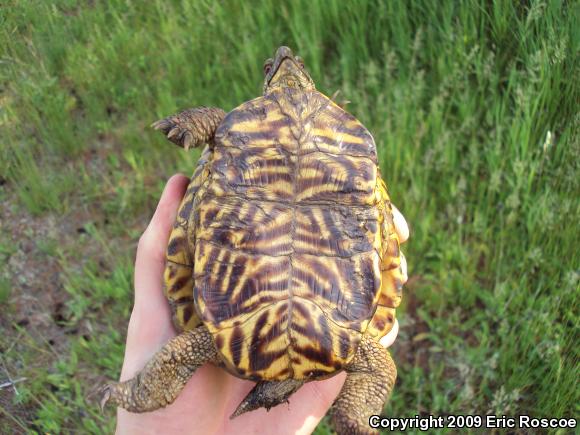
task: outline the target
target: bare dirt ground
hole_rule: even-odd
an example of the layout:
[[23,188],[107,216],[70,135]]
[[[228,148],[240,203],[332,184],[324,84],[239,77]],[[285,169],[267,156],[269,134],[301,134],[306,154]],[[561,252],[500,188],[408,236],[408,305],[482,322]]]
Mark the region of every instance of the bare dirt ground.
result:
[[67,302],[70,298],[60,262],[74,260],[80,269],[87,259],[99,258],[102,254],[91,243],[79,244],[79,235],[86,233],[84,226],[92,217],[89,211],[75,210],[65,215],[44,214],[38,218],[19,211],[17,198],[9,192],[9,185],[0,186],[6,198],[0,212],[0,261],[4,263],[0,277],[8,288],[7,298],[3,303],[0,325],[2,332],[0,339],[0,386],[0,428],[2,433],[24,433],[23,421],[31,429],[35,428],[34,421],[36,410],[20,404],[21,387],[30,382],[39,382],[34,373],[50,371],[62,356],[67,354],[73,337],[83,336],[88,339],[92,328],[88,322],[70,322]]

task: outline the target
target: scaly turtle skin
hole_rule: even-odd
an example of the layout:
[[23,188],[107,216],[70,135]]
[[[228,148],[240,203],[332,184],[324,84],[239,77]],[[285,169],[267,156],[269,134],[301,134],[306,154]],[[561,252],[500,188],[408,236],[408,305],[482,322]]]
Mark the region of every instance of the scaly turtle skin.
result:
[[153,124],[171,140],[187,149],[207,143],[183,200],[168,244],[165,289],[180,335],[168,343],[133,380],[105,387],[104,397],[133,412],[150,411],[171,403],[197,367],[206,362],[216,363],[238,377],[259,382],[235,411],[234,416],[260,407],[272,407],[284,401],[305,382],[332,376],[343,369],[350,373],[331,411],[334,428],[340,433],[373,433],[367,422],[371,414],[379,414],[395,382],[396,370],[389,354],[377,341],[391,330],[402,290],[399,245],[386,186],[380,176],[375,143],[367,129],[359,121],[317,90],[299,58],[284,46],[265,65],[264,95],[242,104],[228,114],[217,108],[193,108]]

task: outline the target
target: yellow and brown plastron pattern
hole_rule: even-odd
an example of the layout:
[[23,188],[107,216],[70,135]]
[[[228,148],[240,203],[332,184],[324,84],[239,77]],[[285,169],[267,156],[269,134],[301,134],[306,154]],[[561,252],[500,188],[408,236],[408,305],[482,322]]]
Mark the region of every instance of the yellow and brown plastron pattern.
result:
[[[191,222],[194,215],[193,210],[197,207],[198,200],[203,194],[203,189],[208,180],[209,171],[208,167],[211,151],[207,146],[202,153],[181,204],[170,236],[166,254],[166,265],[164,275],[164,291],[170,305],[173,317],[173,323],[177,331],[190,330],[202,323],[195,311],[193,296],[193,259],[190,247],[195,245],[195,232],[194,223]],[[197,195],[201,188],[202,192]]]
[[[176,258],[175,263],[193,265],[193,295],[196,310],[176,315],[178,324],[187,329],[201,320],[211,332],[229,370],[241,377],[257,380],[318,377],[338,371],[353,357],[362,333],[367,330],[376,337],[387,334],[394,320],[394,308],[400,300],[400,284],[398,240],[393,228],[392,217],[385,186],[378,174],[376,148],[372,136],[356,119],[319,92],[281,89],[243,104],[228,114],[218,129],[209,161],[198,169],[201,186],[196,188],[188,230],[175,236],[194,249],[189,258]],[[172,303],[179,308],[187,299],[176,298],[180,290],[176,285]]]

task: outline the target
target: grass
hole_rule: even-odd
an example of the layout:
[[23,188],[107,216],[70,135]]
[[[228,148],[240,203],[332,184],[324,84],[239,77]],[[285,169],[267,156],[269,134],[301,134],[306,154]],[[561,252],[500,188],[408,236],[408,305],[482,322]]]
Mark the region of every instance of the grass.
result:
[[[176,171],[191,173],[198,153],[184,153],[147,128],[153,120],[194,105],[216,105],[228,110],[261,93],[261,64],[281,44],[289,45],[304,58],[319,90],[329,95],[338,89],[351,103],[348,107],[374,134],[390,194],[411,225],[411,239],[405,247],[411,277],[399,317],[403,329],[393,350],[401,373],[386,415],[490,413],[579,418],[579,297],[580,253],[578,249],[580,124],[580,4],[572,1],[429,2],[297,1],[284,3],[265,0],[252,7],[241,1],[84,2],[71,0],[43,2],[11,1],[0,12],[0,199],[3,208],[0,237],[2,324],[0,379],[26,377],[12,389],[0,390],[0,432],[99,432],[113,429],[113,413],[102,415],[85,397],[100,379],[118,376],[131,300],[131,276],[135,242],[151,214],[166,179]],[[316,433],[329,433],[324,422]]]

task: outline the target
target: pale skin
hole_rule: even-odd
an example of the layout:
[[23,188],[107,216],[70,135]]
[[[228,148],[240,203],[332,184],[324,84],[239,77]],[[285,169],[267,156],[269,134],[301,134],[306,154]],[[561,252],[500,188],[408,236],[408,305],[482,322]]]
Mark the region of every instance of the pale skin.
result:
[[[326,380],[307,383],[289,398],[289,404],[282,404],[268,411],[261,409],[244,414],[232,420],[228,418],[252,388],[255,383],[236,378],[220,368],[207,364],[197,370],[172,405],[149,413],[134,414],[118,408],[116,434],[254,434],[271,433],[273,427],[280,434],[310,434],[329,409],[341,389],[346,376],[344,372]],[[166,246],[176,213],[189,181],[185,175],[175,175],[168,181],[152,219],[139,241],[135,266],[135,301],[128,328],[124,362],[120,380],[124,381],[133,377],[176,333],[171,321],[171,313],[162,288]],[[393,209],[395,227],[402,244],[409,238],[409,230],[406,222],[400,211]],[[391,332],[380,341],[383,346],[388,347],[394,342],[398,332],[398,323],[396,322]],[[407,279],[407,264],[403,256],[401,265],[405,282]]]

